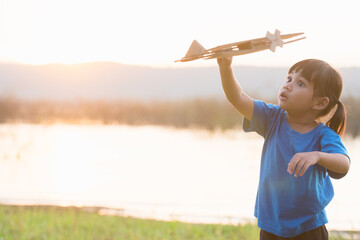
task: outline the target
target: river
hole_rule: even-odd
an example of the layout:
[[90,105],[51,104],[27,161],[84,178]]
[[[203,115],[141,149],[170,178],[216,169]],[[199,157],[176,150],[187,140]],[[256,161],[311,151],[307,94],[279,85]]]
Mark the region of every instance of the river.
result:
[[[0,204],[48,204],[64,206],[95,206],[106,207],[99,213],[191,222],[235,224],[255,220],[253,213],[257,187],[262,143],[262,138],[253,133],[247,134],[237,130],[223,132],[188,129],[182,130],[170,128],[150,126],[103,125],[90,124],[76,125],[61,124],[45,125],[20,124],[1,124],[0,129]],[[360,182],[360,164],[357,160],[360,155],[360,139],[351,139],[345,138],[344,142],[352,159],[351,169],[347,176],[340,180],[333,180],[335,191],[335,197],[327,208],[329,221],[328,228],[335,230],[360,230],[360,193],[357,186]]]

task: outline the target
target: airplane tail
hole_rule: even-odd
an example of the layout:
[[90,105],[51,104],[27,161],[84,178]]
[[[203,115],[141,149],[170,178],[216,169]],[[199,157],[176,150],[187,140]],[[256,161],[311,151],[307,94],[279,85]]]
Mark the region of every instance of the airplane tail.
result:
[[194,40],[191,45],[186,54],[182,59],[174,61],[177,62],[182,62],[191,61],[196,59],[201,58],[206,51],[206,50],[198,41]]
[[185,58],[190,57],[192,56],[197,55],[203,54],[206,50],[198,41],[194,40],[192,43],[185,56]]

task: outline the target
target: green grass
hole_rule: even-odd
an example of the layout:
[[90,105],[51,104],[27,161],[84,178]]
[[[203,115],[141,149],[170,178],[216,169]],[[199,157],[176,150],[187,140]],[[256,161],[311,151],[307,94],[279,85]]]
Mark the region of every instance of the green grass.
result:
[[[57,207],[55,206],[18,206],[0,205],[0,240],[43,240],[47,239],[54,240],[83,240],[111,240],[115,239],[134,240],[190,240],[194,239],[215,240],[259,240],[259,230],[257,226],[251,223],[242,225],[200,224],[192,224],[173,221],[171,222],[115,216],[102,216],[98,214],[98,208]],[[330,240],[353,239],[359,239],[359,232],[330,232]]]
[[38,240],[43,239],[74,239],[78,240],[83,239],[102,239],[106,240],[117,239],[135,240],[156,239],[185,239],[189,240],[194,239],[212,239],[216,240],[227,239],[258,239],[259,229],[254,225],[250,224],[234,226],[230,225],[204,224],[190,224],[178,222],[170,222],[121,217],[117,216],[101,216],[95,211],[84,211],[84,209],[72,207],[38,206],[14,206],[0,205],[0,239],[22,239],[27,240],[34,239]]

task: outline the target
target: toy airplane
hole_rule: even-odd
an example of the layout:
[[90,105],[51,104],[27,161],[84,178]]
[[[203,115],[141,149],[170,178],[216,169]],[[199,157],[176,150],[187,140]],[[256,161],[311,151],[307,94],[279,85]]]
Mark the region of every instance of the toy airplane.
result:
[[274,52],[277,46],[283,47],[284,44],[286,44],[301,40],[307,37],[303,37],[285,42],[282,40],[296,37],[305,33],[296,33],[290,34],[280,35],[280,31],[276,29],[275,33],[273,35],[268,31],[265,37],[227,44],[208,49],[205,49],[201,44],[194,40],[191,45],[185,56],[181,59],[174,62],[185,62],[200,59],[210,59],[241,55],[252,53],[269,49]]

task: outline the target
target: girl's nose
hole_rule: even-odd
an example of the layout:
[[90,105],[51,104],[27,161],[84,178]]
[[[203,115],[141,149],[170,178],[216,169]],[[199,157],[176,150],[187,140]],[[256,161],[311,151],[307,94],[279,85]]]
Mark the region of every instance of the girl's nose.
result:
[[283,87],[284,87],[284,89],[288,90],[292,90],[291,89],[290,83],[285,83]]

